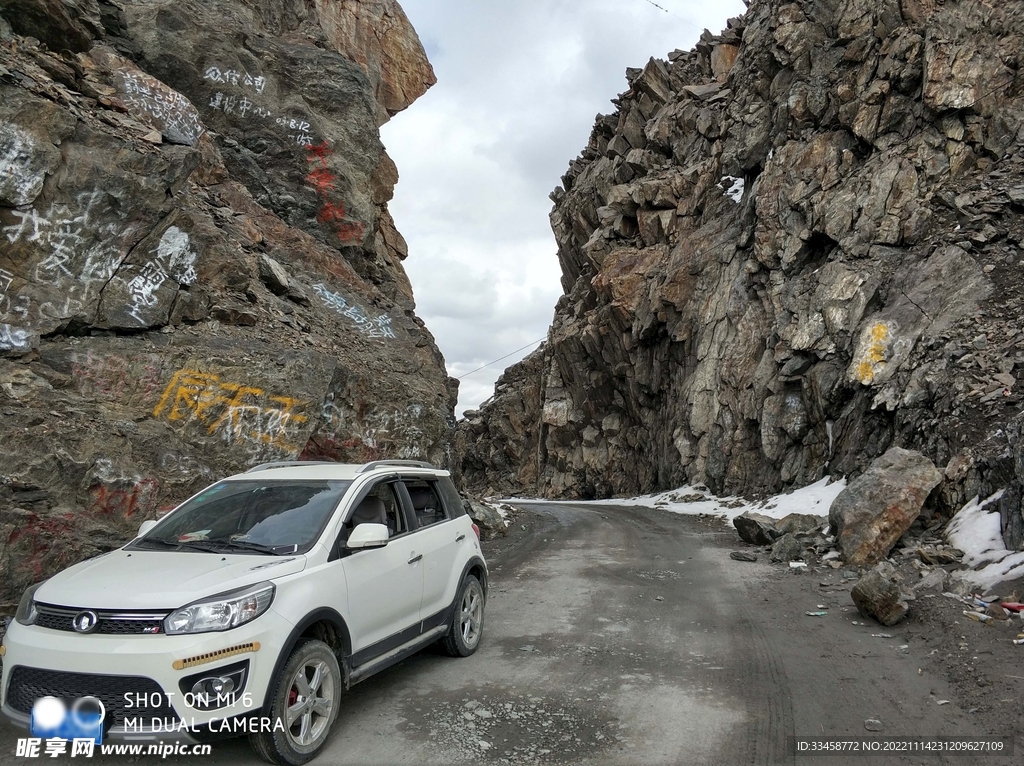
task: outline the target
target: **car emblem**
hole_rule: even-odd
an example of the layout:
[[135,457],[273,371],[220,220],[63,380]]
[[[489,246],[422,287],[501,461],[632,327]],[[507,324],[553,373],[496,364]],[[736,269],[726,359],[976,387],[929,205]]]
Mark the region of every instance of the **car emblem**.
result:
[[98,618],[95,612],[89,611],[82,611],[73,618],[73,626],[75,631],[81,633],[90,633],[94,631],[98,624]]

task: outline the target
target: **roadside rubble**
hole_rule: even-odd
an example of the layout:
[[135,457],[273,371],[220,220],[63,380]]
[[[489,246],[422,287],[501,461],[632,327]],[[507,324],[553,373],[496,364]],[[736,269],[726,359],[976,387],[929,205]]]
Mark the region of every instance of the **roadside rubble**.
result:
[[[733,559],[752,562],[765,553],[771,563],[787,563],[795,576],[822,568],[840,570],[860,615],[889,627],[903,621],[918,598],[932,598],[941,594],[964,602],[963,618],[992,626],[1012,625],[1024,628],[1024,608],[1015,592],[1001,599],[991,593],[1000,573],[1015,573],[1018,554],[1004,550],[998,537],[998,514],[985,511],[999,496],[969,502],[948,522],[925,507],[930,494],[942,477],[928,458],[911,451],[892,447],[835,496],[828,509],[828,517],[795,512],[778,519],[750,510],[732,518],[739,537],[753,548],[730,553]],[[1001,568],[993,574],[988,573],[994,564]],[[807,616],[826,616],[809,610]]]
[[504,504],[490,502],[486,500],[464,499],[464,504],[469,515],[481,530],[482,539],[492,539],[497,536],[503,536],[507,533],[508,523],[506,517],[508,513],[507,508]]

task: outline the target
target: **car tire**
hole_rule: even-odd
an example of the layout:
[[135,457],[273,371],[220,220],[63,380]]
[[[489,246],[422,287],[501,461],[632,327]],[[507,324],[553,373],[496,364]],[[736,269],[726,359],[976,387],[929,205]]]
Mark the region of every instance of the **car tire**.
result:
[[[306,640],[297,645],[278,677],[272,681],[268,695],[267,715],[270,719],[272,731],[250,733],[249,738],[250,744],[257,755],[266,762],[283,766],[301,766],[316,757],[325,745],[338,713],[343,679],[336,656],[327,644],[316,640]],[[276,723],[282,720],[284,730]]]
[[481,583],[474,575],[468,575],[462,582],[455,603],[449,631],[441,641],[442,646],[447,654],[454,657],[467,657],[473,654],[479,646],[483,632],[485,597]]

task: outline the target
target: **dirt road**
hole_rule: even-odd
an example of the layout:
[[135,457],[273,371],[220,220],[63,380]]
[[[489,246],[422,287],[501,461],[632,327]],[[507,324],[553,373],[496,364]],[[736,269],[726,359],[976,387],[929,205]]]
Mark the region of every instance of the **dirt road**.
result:
[[[981,736],[1015,734],[985,728],[1005,719],[960,708],[957,692],[941,675],[935,649],[923,640],[907,640],[899,630],[865,624],[852,608],[847,589],[833,570],[797,573],[783,567],[733,561],[728,554],[737,537],[719,521],[681,517],[649,509],[534,504],[516,521],[510,537],[490,545],[491,587],[483,645],[474,657],[458,661],[427,651],[352,689],[327,750],[315,763],[325,766],[348,764],[713,764],[717,765],[837,763],[834,757],[792,756],[788,736]],[[1013,758],[910,754],[858,757],[852,764],[1020,763]],[[242,740],[217,745],[207,764],[257,764]],[[15,729],[0,723],[0,752],[5,763],[14,754]],[[1017,758],[1024,757],[1024,740],[1017,736]],[[866,730],[868,720],[879,721],[880,731]],[[197,759],[170,759],[166,763],[197,763]],[[807,617],[806,611],[826,611],[827,616]],[[124,761],[94,758],[95,763]]]

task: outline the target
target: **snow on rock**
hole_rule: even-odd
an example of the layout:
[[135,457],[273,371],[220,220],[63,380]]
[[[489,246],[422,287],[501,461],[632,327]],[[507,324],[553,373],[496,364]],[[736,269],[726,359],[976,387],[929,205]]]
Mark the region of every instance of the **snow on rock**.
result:
[[830,476],[810,485],[760,501],[748,501],[734,497],[718,498],[703,489],[686,486],[660,493],[630,498],[619,498],[591,501],[552,501],[521,499],[517,498],[505,501],[515,503],[544,502],[561,502],[578,505],[633,506],[657,508],[684,515],[712,515],[719,516],[728,521],[745,512],[755,512],[778,520],[794,512],[827,517],[829,507],[835,498],[846,486],[845,478],[830,483]]
[[735,203],[739,204],[743,197],[745,189],[745,183],[744,179],[731,176],[724,176],[716,186],[724,190],[726,195],[730,197]]
[[1003,490],[982,501],[977,496],[957,512],[947,527],[946,536],[951,545],[965,552],[963,563],[973,571],[964,572],[964,578],[985,590],[1002,581],[1024,576],[1024,552],[1012,552],[1006,549],[1001,534],[1000,513],[984,510],[1003,496]]

